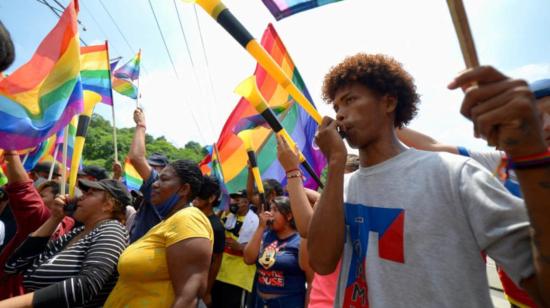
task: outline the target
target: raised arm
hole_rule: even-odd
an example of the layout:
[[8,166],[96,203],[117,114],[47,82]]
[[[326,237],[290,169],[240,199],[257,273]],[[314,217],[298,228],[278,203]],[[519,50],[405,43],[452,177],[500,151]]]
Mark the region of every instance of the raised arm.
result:
[[505,151],[511,160],[519,182],[529,214],[532,231],[532,245],[535,268],[535,276],[530,279],[524,279],[522,285],[535,300],[539,299],[541,307],[550,305],[550,250],[550,184],[550,152],[544,140],[540,120],[540,116],[536,108],[533,95],[525,81],[512,79],[504,75],[494,68],[485,66],[467,70],[459,75],[449,85],[449,89],[465,88],[465,95],[461,108],[461,113],[474,122],[475,136],[481,136],[487,139],[490,145],[496,146],[500,149]]
[[[296,223],[297,229],[301,237],[307,238],[309,226],[313,214],[313,210],[308,199],[301,177],[287,177],[287,190],[289,195],[292,212]],[[279,161],[287,174],[292,173],[299,173],[299,166],[300,164],[296,149],[291,149],[285,140],[281,136],[277,135],[277,156]]]
[[146,130],[146,126],[145,117],[143,111],[138,107],[134,112],[134,119],[136,126],[133,140],[128,154],[128,158],[139,174],[143,179],[148,179],[150,176],[152,168],[149,165],[146,158],[146,147],[145,142]]
[[248,265],[252,265],[256,263],[259,253],[261,246],[261,242],[267,225],[267,221],[272,218],[272,214],[269,212],[262,212],[259,216],[259,223],[257,228],[250,241],[245,246],[243,251],[243,255],[244,263]]
[[399,139],[406,145],[420,150],[438,152],[448,152],[454,154],[458,154],[458,150],[456,146],[446,145],[441,143],[429,136],[416,131],[406,127],[400,129],[396,129],[396,132]]
[[310,264],[315,271],[320,274],[326,275],[334,271],[342,254],[344,246],[345,234],[345,219],[344,214],[343,193],[344,173],[347,151],[343,141],[337,131],[337,124],[332,118],[325,117],[317,132],[316,143],[319,147],[327,159],[328,165],[328,171],[326,184],[311,220],[308,233],[308,250],[310,258]]
[[7,151],[4,153],[6,164],[6,175],[8,179],[9,183],[18,183],[26,181],[30,179],[22,164],[22,163],[18,154],[16,151]]

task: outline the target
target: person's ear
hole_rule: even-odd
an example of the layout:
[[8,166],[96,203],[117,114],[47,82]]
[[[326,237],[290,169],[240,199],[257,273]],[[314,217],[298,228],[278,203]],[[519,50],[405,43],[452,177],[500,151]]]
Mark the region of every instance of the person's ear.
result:
[[191,194],[191,188],[189,184],[188,183],[184,183],[180,188],[177,193],[181,198],[185,198],[187,200],[189,195]]
[[383,100],[386,106],[386,112],[390,113],[395,112],[397,105],[398,102],[397,97],[388,95],[385,95]]
[[208,200],[209,204],[213,204],[216,200],[218,198],[214,195],[210,196]]
[[105,194],[105,201],[102,208],[103,210],[103,212],[108,212],[112,213],[114,210],[114,200],[107,195],[108,193],[109,192],[104,192]]

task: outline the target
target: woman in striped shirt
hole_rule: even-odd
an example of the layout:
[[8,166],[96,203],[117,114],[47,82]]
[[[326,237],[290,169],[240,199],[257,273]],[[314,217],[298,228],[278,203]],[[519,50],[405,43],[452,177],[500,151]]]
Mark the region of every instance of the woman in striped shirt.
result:
[[130,203],[130,197],[125,186],[121,182],[106,179],[98,182],[80,180],[79,185],[84,194],[78,201],[73,215],[75,219],[83,224],[55,241],[49,241],[50,237],[67,212],[67,197],[58,197],[54,206],[51,210],[51,217],[22,244],[9,259],[5,267],[6,272],[24,274],[24,286],[30,293],[0,302],[0,307],[101,307],[116,282],[117,276],[116,266],[120,255],[127,245],[128,235],[123,223],[126,205]]

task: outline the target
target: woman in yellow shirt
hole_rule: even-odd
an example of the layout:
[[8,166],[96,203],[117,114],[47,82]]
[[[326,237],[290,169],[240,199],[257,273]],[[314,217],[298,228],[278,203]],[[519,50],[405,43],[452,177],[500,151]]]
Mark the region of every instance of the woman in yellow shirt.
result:
[[163,169],[157,181],[152,185],[151,202],[155,207],[168,206],[172,208],[164,220],[152,228],[142,237],[127,248],[120,257],[118,265],[119,279],[104,307],[196,307],[198,298],[205,292],[212,251],[213,233],[209,220],[200,210],[189,206],[189,202],[193,200],[200,189],[202,181],[202,175],[198,167],[190,161],[179,160],[170,164]]

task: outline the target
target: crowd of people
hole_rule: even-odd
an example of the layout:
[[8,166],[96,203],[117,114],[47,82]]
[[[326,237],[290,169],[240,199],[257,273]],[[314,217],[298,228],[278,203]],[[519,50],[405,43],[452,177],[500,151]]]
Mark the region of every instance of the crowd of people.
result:
[[[273,179],[264,179],[265,194],[261,198],[249,166],[247,188],[230,194],[229,207],[220,208],[221,184],[215,177],[203,174],[196,163],[185,160],[170,161],[162,152],[147,156],[145,143],[146,119],[141,108],[134,111],[136,127],[128,158],[144,181],[139,191],[129,192],[121,177],[120,164],[115,164],[111,177],[105,169],[90,165],[79,171],[76,198],[59,194],[64,190],[57,167],[42,163],[27,173],[17,151],[3,151],[8,182],[0,191],[0,307],[287,307],[398,307],[409,306],[448,307],[491,307],[485,260],[486,256],[496,260],[511,306],[550,306],[550,79],[531,84],[509,78],[491,66],[464,70],[450,83],[448,88],[465,90],[461,113],[473,122],[475,136],[482,137],[499,150],[492,153],[478,153],[459,146],[446,145],[405,127],[416,116],[419,99],[413,79],[393,57],[359,53],[334,66],[325,77],[322,96],[334,107],[336,118],[325,117],[317,132],[316,142],[328,161],[325,188],[320,192],[304,187],[299,154],[283,137],[277,136],[277,159],[287,175],[283,183]],[[13,45],[0,23],[0,72],[13,60]],[[359,155],[348,154],[344,139],[350,147],[358,149]],[[47,180],[52,169],[54,180]]]

